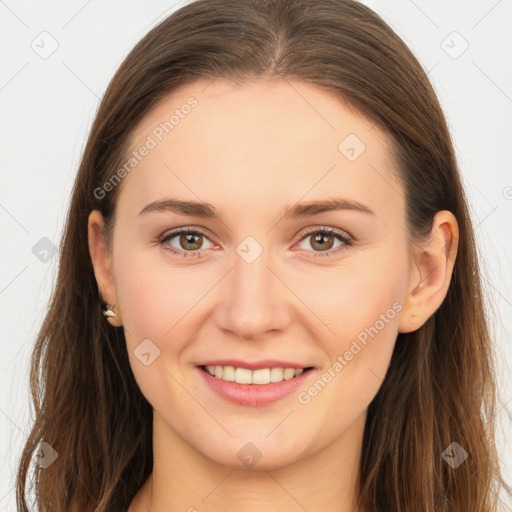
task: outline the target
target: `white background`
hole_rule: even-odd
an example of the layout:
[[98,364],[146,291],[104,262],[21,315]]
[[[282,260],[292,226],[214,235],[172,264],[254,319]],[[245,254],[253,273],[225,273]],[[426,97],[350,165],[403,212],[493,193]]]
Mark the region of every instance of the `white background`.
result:
[[[15,511],[14,472],[19,453],[30,426],[28,364],[34,338],[44,316],[57,268],[58,252],[45,264],[33,254],[32,247],[43,237],[59,245],[71,190],[90,125],[103,92],[125,55],[145,33],[180,4],[169,1],[125,1],[73,0],[65,2],[0,0],[0,133],[1,147],[0,174],[0,322],[0,511]],[[468,195],[485,272],[485,283],[492,307],[501,394],[499,445],[501,461],[507,481],[512,484],[512,443],[504,438],[512,439],[512,347],[511,238],[512,210],[512,0],[444,1],[397,0],[365,2],[380,13],[408,44],[428,71],[448,119]],[[58,44],[56,51],[46,59],[41,58],[32,46],[49,49]]]

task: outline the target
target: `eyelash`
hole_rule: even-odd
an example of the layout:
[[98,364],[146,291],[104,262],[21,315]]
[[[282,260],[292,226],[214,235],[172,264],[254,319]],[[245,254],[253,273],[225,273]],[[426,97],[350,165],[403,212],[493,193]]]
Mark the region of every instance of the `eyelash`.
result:
[[[192,256],[201,257],[201,250],[192,251],[176,250],[167,244],[172,239],[179,235],[184,234],[198,235],[203,236],[209,240],[207,234],[201,230],[196,228],[192,229],[179,229],[164,235],[156,240],[160,245],[168,245],[163,248],[171,254],[180,255],[184,257],[190,257]],[[300,242],[313,234],[331,235],[341,241],[346,248],[352,246],[354,242],[353,238],[345,232],[341,230],[329,227],[324,227],[311,230],[301,235]],[[325,256],[329,256],[341,251],[342,249],[339,248],[326,251],[313,251],[315,254],[311,257]]]

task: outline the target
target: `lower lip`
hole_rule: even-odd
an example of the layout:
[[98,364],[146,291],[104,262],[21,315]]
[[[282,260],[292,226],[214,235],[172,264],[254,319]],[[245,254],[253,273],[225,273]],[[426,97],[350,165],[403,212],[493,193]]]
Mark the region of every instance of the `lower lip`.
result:
[[277,401],[297,391],[297,390],[314,371],[313,369],[304,372],[300,375],[291,379],[278,382],[261,385],[257,384],[240,384],[223,380],[219,378],[214,377],[200,367],[197,367],[199,371],[211,389],[224,398],[232,402],[240,405],[257,407],[266,405]]

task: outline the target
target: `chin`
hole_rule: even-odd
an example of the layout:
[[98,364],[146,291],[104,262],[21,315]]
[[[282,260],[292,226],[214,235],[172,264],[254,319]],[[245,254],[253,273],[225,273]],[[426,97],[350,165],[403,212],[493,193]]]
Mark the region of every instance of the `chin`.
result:
[[247,440],[241,441],[232,439],[218,450],[203,452],[205,456],[209,458],[214,462],[221,465],[235,469],[247,469],[253,471],[265,471],[279,469],[293,464],[299,460],[303,453],[298,451],[291,446],[284,446],[278,441],[270,442],[266,439],[264,434],[259,442],[254,436],[252,441]]

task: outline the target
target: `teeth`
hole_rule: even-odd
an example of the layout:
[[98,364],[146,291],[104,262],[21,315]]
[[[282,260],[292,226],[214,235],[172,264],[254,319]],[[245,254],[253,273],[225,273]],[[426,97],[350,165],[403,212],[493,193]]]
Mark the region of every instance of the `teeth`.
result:
[[235,382],[239,383],[240,384],[251,384],[252,382],[251,375],[252,377],[252,371],[247,369],[241,368],[236,368],[235,371]]
[[291,368],[286,368],[283,373],[283,376],[284,380],[288,380],[293,378],[295,374],[295,370]]
[[260,385],[267,384],[271,382],[270,375],[270,369],[260,369],[252,371],[252,376],[251,383]]
[[230,381],[234,381],[235,379],[235,371],[234,367],[230,366],[227,366],[223,368],[223,374],[222,376],[223,380]]
[[304,369],[282,368],[268,368],[251,371],[250,369],[242,368],[235,368],[232,366],[209,366],[205,367],[206,371],[211,375],[222,380],[234,382],[241,384],[254,384],[261,385],[289,380],[303,373]]
[[273,368],[269,370],[270,377],[270,381],[273,382],[279,382],[283,380],[283,369],[281,368]]

